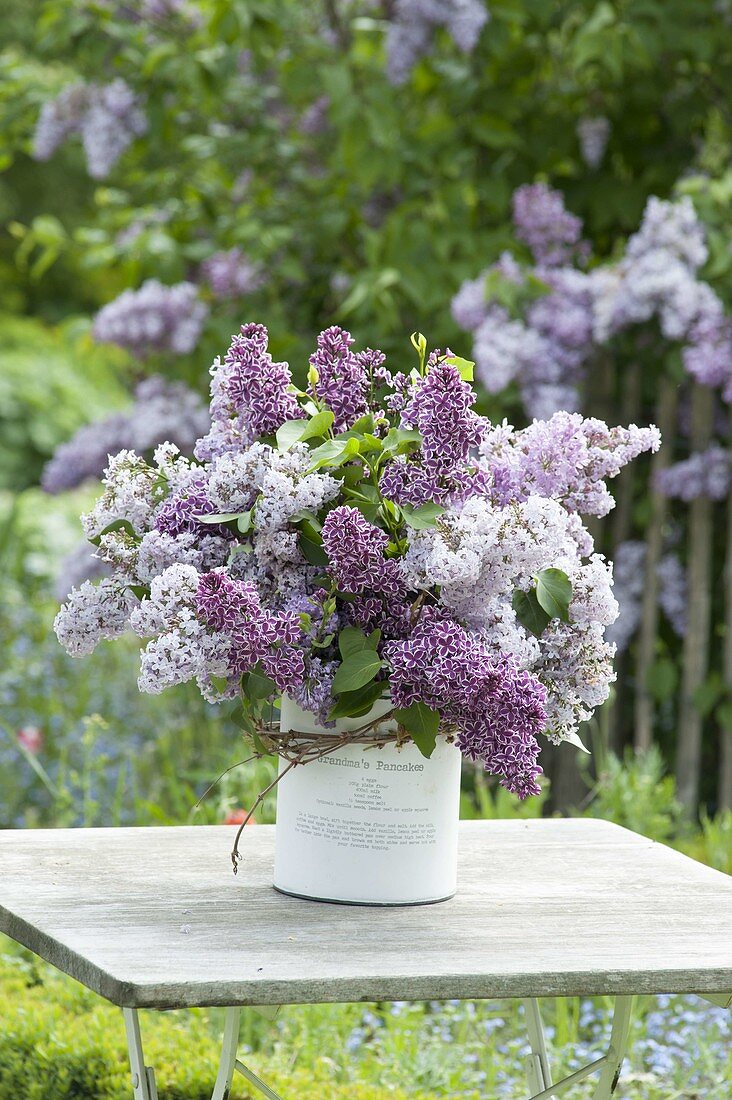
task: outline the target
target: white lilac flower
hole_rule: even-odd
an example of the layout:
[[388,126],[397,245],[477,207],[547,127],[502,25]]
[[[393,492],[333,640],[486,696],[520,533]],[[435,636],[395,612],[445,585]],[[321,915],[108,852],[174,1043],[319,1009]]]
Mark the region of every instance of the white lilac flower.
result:
[[90,655],[102,640],[117,638],[129,628],[131,612],[136,602],[134,596],[112,578],[104,578],[96,585],[87,580],[71,592],[67,601],[60,609],[54,621],[54,630],[61,644],[71,656],[78,657]]
[[593,169],[598,168],[604,157],[611,130],[610,120],[603,116],[585,116],[577,123],[577,134],[583,159],[587,166]]

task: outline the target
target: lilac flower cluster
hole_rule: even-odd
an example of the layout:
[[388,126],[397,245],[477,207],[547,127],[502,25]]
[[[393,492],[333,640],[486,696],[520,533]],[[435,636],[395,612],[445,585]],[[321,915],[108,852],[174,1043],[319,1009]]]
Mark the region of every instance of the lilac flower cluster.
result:
[[[367,698],[390,687],[395,708],[421,702],[436,712],[439,730],[521,797],[538,792],[538,735],[570,740],[610,690],[613,648],[603,636],[617,614],[608,564],[596,554],[579,513],[604,514],[611,501],[604,482],[640,452],[658,446],[655,429],[615,428],[566,413],[517,433],[509,425],[494,427],[473,411],[475,395],[450,354],[433,353],[413,371],[389,372],[379,351],[354,352],[352,336],[338,327],[322,332],[310,362],[309,393],[292,385],[289,365],[273,361],[263,326],[246,323],[211,372],[211,428],[188,459],[173,443],[159,444],[150,462],[129,448],[109,459],[102,496],[82,522],[107,578],[75,588],[56,619],[57,636],[78,656],[129,628],[144,640],[138,686],[153,694],[192,679],[212,703],[241,694],[246,706],[254,706],[263,689],[289,696],[327,725],[333,705],[360,707],[358,690],[333,690],[346,657],[339,644],[345,630],[368,633],[377,655]],[[564,574],[566,613],[535,635],[518,609],[547,569]],[[323,425],[322,408],[333,411],[333,426]],[[276,434],[289,421],[297,430]]]
[[444,27],[462,52],[469,53],[475,48],[483,28],[490,18],[489,12],[482,0],[396,0],[394,11],[387,35],[387,73],[392,84],[399,85],[405,83],[413,67],[421,57],[430,51],[437,28]]
[[605,116],[585,116],[577,123],[577,135],[583,160],[590,169],[597,169],[603,161],[611,131],[610,121]]
[[185,454],[191,454],[196,441],[207,428],[209,421],[208,412],[197,394],[180,382],[168,382],[160,376],[153,376],[137,384],[134,393],[134,402],[129,412],[119,413],[80,428],[70,440],[60,445],[44,469],[41,482],[45,491],[54,494],[73,488],[88,479],[101,477],[110,455],[124,448],[146,454],[161,443],[169,439]]
[[209,309],[199,298],[196,286],[188,282],[167,286],[154,279],[149,279],[137,290],[128,289],[101,309],[95,317],[92,332],[98,342],[115,344],[142,358],[159,351],[168,351],[181,355],[191,352],[197,344]]
[[547,715],[545,708],[546,690],[529,672],[518,670],[508,658],[496,660],[488,649],[455,622],[427,610],[407,640],[390,642],[384,650],[391,667],[391,694],[396,707],[407,707],[418,700],[438,710],[458,731],[458,745],[467,758],[481,761],[488,771],[501,777],[501,784],[522,798],[541,791],[536,780],[542,769],[536,764],[539,751],[538,735],[545,730]]
[[[629,238],[623,258],[583,271],[586,255],[579,219],[565,210],[561,194],[541,184],[520,187],[514,195],[514,219],[517,236],[532,249],[536,266],[523,269],[506,253],[479,278],[465,282],[453,300],[453,313],[458,324],[474,333],[473,355],[479,375],[490,392],[497,392],[515,380],[528,415],[544,419],[560,409],[575,410],[578,406],[577,389],[599,349],[620,334],[655,319],[665,339],[682,342],[682,359],[687,372],[703,384],[721,387],[724,399],[732,402],[732,325],[716,292],[697,275],[707,256],[704,231],[689,200],[668,201],[650,198],[639,230]],[[505,286],[520,288],[519,305],[509,310],[496,289],[496,278]]]
[[469,384],[463,382],[456,367],[448,362],[452,354],[448,351],[444,357],[439,353],[433,354],[426,378],[415,390],[402,411],[402,423],[420,433],[421,441],[418,457],[413,461],[404,460],[390,465],[381,480],[381,490],[388,498],[401,504],[420,505],[430,501],[440,504],[466,497],[477,489],[470,459],[471,452],[480,442],[485,430],[485,422],[472,411],[474,394]]
[[264,325],[248,324],[241,327],[240,334],[233,336],[231,345],[223,361],[216,360],[211,370],[211,431],[197,444],[196,455],[201,461],[229,452],[237,452],[262,436],[273,435],[283,423],[303,416],[292,389],[292,376],[287,364],[274,362],[268,350],[268,334]]
[[43,105],[36,127],[34,138],[34,155],[37,160],[47,161],[71,134],[80,134],[90,175],[95,179],[104,179],[133,141],[147,130],[147,120],[136,95],[125,81],[119,78],[105,85],[76,83],[62,90],[56,99],[47,102]]
[[506,423],[491,429],[484,438],[480,450],[491,497],[502,504],[535,496],[549,497],[560,501],[569,511],[603,517],[613,508],[614,502],[605,482],[616,476],[624,466],[644,452],[658,450],[661,440],[656,427],[641,428],[637,426],[608,428],[604,422],[575,413],[559,412],[546,421],[535,421],[527,428],[517,432]]
[[513,194],[513,218],[517,235],[530,249],[537,265],[541,267],[553,267],[565,265],[586,252],[586,246],[582,241],[582,223],[580,219],[566,210],[562,195],[544,183],[522,185]]
[[656,488],[666,497],[675,498],[688,502],[699,497],[705,497],[717,501],[724,500],[729,494],[732,487],[732,453],[718,444],[714,444],[704,451],[693,454],[687,459],[674,464],[658,472],[655,481]]
[[298,615],[292,612],[272,612],[263,608],[256,587],[251,583],[234,580],[221,570],[201,575],[196,595],[196,613],[198,620],[213,630],[227,635],[230,639],[229,656],[229,675],[237,677],[252,670],[259,661],[266,674],[272,678],[280,691],[287,691],[291,685],[301,683],[304,678],[304,654],[297,646],[301,634]]
[[339,589],[346,594],[357,594],[370,593],[377,597],[394,597],[404,594],[404,585],[399,562],[394,559],[386,559],[384,554],[390,538],[386,532],[368,522],[357,508],[340,505],[329,512],[322,529],[323,547],[329,559],[331,569]]
[[369,381],[366,366],[365,353],[355,354],[350,350],[354,338],[346,331],[334,325],[320,334],[317,343],[317,350],[310,358],[310,365],[317,373],[317,379],[311,386],[311,392],[335,414],[334,428],[338,431],[346,430],[366,413]]
[[264,276],[260,267],[248,259],[240,249],[235,247],[227,251],[217,251],[201,264],[201,276],[210,287],[215,298],[221,300],[241,298],[260,289],[264,281]]

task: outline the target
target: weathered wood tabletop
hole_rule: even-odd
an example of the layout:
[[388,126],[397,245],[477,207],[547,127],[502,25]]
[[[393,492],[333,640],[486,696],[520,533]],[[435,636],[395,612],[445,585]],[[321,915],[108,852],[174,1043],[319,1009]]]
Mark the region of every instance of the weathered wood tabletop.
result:
[[163,1008],[365,1000],[528,997],[675,992],[722,994],[732,991],[732,879],[670,849],[607,822],[591,820],[534,820],[461,823],[459,893],[449,902],[414,908],[363,908],[311,902],[277,894],[271,886],[275,827],[248,828],[243,838],[244,861],[235,879],[228,858],[234,835],[231,827],[1,831],[0,836],[0,929],[118,1006]]

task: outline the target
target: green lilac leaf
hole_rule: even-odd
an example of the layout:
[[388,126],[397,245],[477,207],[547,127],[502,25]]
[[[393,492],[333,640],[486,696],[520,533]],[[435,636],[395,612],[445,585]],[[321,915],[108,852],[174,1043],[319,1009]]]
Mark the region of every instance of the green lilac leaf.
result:
[[512,595],[512,607],[523,626],[538,638],[543,632],[551,618],[539,603],[534,589],[525,592],[517,588]]
[[550,618],[558,618],[564,622],[569,622],[569,608],[572,598],[572,585],[566,574],[562,570],[555,568],[547,568],[538,574],[536,580],[536,596],[539,603]]
[[424,757],[429,758],[432,754],[435,748],[440,719],[439,713],[420,701],[416,701],[406,708],[399,708],[394,711],[394,716],[399,723],[411,736],[417,747]]
[[427,529],[434,526],[438,518],[445,513],[445,508],[435,503],[427,503],[416,508],[408,505],[402,506],[403,518],[407,525],[417,530]]
[[383,667],[383,662],[376,652],[370,648],[353,654],[339,666],[334,678],[332,688],[335,693],[347,692],[356,690],[371,682]]

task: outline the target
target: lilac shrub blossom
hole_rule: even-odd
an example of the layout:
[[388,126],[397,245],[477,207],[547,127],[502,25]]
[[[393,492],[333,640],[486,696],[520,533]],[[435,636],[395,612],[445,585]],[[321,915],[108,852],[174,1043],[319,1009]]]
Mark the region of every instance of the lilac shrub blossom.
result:
[[[607,628],[606,637],[621,652],[627,649],[640,626],[643,595],[646,582],[646,561],[647,549],[645,543],[637,540],[628,540],[616,547],[613,556],[614,591],[619,607],[619,615],[615,622]],[[686,631],[687,605],[687,579],[685,570],[676,553],[668,551],[660,560],[656,571],[659,585],[658,603],[664,615],[677,635],[682,638]]]
[[419,59],[430,52],[436,30],[444,27],[459,49],[466,54],[473,51],[483,29],[491,15],[482,0],[396,0],[394,11],[388,30],[386,43],[387,55],[387,73],[392,84],[399,85],[406,82],[412,69]]
[[[514,195],[514,220],[517,237],[531,249],[535,266],[521,266],[507,252],[478,278],[465,281],[452,302],[453,314],[457,323],[474,334],[473,354],[478,374],[490,392],[498,392],[514,381],[518,384],[527,415],[543,419],[560,409],[575,410],[579,407],[578,388],[599,351],[617,336],[655,320],[664,339],[682,343],[682,360],[688,374],[703,384],[721,387],[724,400],[732,401],[732,324],[717,294],[698,274],[708,255],[704,231],[688,197],[674,202],[650,198],[638,231],[629,238],[623,257],[585,271],[586,248],[581,238],[581,221],[565,209],[561,194],[540,183],[519,188]],[[510,310],[496,290],[496,279],[519,290],[519,305]]]
[[218,251],[204,261],[201,267],[201,276],[210,287],[215,298],[220,300],[241,298],[256,291],[263,285],[264,277],[260,267],[248,259],[240,249],[235,247],[227,251]]
[[105,85],[79,83],[67,87],[54,99],[43,104],[34,135],[34,155],[37,160],[47,161],[72,134],[80,134],[89,172],[93,179],[105,179],[134,139],[147,131],[147,122],[140,100],[125,81],[119,78]]
[[[608,696],[614,648],[603,635],[617,615],[610,566],[597,554],[580,514],[604,514],[612,503],[605,482],[638,454],[658,446],[656,429],[617,428],[565,413],[521,431],[491,424],[474,412],[475,395],[451,352],[420,353],[419,368],[391,372],[379,350],[354,351],[352,335],[336,326],[321,333],[311,359],[307,393],[294,386],[289,365],[272,360],[265,327],[246,323],[211,369],[210,429],[188,459],[172,442],[158,445],[150,462],[128,446],[108,461],[102,496],[82,521],[98,560],[110,573],[96,586],[86,581],[73,591],[56,619],[57,636],[76,657],[130,628],[143,640],[139,689],[155,693],[192,679],[212,703],[238,696],[255,717],[262,699],[288,695],[327,727],[337,714],[364,715],[377,698],[390,698],[408,735],[413,704],[430,708],[438,731],[522,798],[538,792],[540,737],[575,740],[579,724]],[[541,579],[559,586],[559,610],[527,616]]]
[[172,441],[184,453],[192,453],[195,442],[206,429],[209,422],[208,411],[197,394],[180,382],[169,382],[159,376],[153,376],[137,384],[134,393],[134,403],[129,412],[116,414],[80,428],[70,440],[60,445],[44,469],[41,482],[44,489],[53,494],[73,488],[88,479],[101,477],[110,454],[126,448],[144,454],[166,440]]
[[142,358],[155,352],[168,351],[182,356],[192,351],[198,342],[202,328],[208,314],[208,307],[199,299],[196,286],[188,282],[167,286],[154,279],[149,279],[137,290],[128,289],[102,308],[95,317],[92,332],[98,342],[115,344]]
[[676,463],[660,471],[655,480],[656,487],[664,496],[688,502],[702,496],[717,501],[724,500],[729,494],[732,487],[732,453],[715,443],[704,451],[693,454],[687,459]]
[[597,169],[603,160],[611,131],[611,122],[604,116],[585,116],[577,123],[577,135],[583,160],[590,169]]

